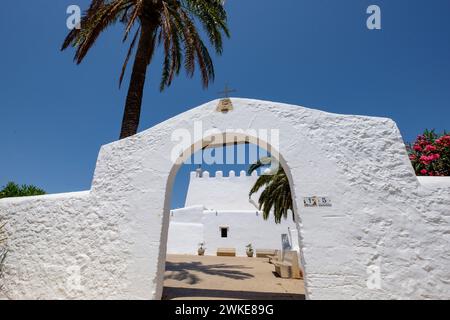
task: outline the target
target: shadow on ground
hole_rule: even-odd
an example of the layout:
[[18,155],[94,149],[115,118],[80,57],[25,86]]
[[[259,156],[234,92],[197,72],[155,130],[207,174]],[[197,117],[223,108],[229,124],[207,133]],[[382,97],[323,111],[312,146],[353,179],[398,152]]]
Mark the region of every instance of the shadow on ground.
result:
[[252,274],[240,271],[239,269],[253,269],[242,265],[231,265],[223,264],[205,265],[200,262],[178,263],[166,262],[166,271],[171,272],[171,274],[165,276],[165,280],[172,279],[170,280],[185,281],[192,285],[199,283],[202,280],[192,271],[198,272],[209,275],[218,276],[224,277],[236,280],[242,280],[251,278],[255,278]]
[[271,293],[243,291],[217,290],[206,289],[188,288],[181,288],[165,287],[163,293],[163,300],[168,300],[188,298],[191,299],[194,297],[199,299],[203,298],[230,299],[255,300],[305,300],[305,295],[301,294],[279,293]]

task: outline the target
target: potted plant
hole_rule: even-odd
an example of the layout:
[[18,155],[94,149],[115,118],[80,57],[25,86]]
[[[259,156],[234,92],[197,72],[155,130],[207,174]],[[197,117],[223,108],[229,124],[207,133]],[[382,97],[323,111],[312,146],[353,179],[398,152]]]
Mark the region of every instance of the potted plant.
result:
[[204,246],[206,244],[203,242],[199,244],[198,253],[199,256],[204,256],[206,249]]
[[246,252],[248,257],[253,257],[254,253],[254,251],[252,247],[252,244],[250,244],[246,246]]

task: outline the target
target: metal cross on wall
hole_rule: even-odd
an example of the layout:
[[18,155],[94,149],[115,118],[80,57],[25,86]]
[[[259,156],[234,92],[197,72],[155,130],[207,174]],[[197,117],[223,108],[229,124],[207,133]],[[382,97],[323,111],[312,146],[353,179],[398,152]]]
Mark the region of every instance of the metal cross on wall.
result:
[[228,84],[226,84],[224,90],[224,91],[218,93],[224,96],[224,98],[229,98],[229,94],[232,93],[237,92],[237,90],[231,89],[229,88]]

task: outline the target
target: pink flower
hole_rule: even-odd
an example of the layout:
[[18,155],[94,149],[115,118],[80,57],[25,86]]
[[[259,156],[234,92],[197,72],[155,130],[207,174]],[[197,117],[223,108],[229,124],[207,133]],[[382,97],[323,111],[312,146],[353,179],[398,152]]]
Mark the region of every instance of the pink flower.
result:
[[423,154],[420,158],[420,160],[423,164],[428,165],[430,161],[432,161],[428,156],[424,155]]
[[424,155],[423,154],[420,158],[420,160],[423,164],[427,165],[431,162],[435,160],[440,159],[440,155],[438,154],[432,154],[428,156]]
[[450,168],[445,160],[450,156],[450,134],[439,135],[432,131],[431,132],[427,131],[429,133],[418,136],[416,141],[409,145],[408,148],[409,158],[415,168],[418,164],[422,167],[416,171],[417,175],[426,176],[442,176],[449,175],[450,171]]
[[421,152],[419,151],[423,151],[422,150],[421,146],[420,146],[416,144],[417,145],[414,145],[413,149],[416,151]]

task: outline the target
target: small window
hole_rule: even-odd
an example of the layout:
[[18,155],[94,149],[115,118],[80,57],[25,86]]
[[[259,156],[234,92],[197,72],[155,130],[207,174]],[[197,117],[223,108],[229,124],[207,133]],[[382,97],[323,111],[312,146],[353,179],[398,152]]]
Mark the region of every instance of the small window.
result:
[[221,227],[220,230],[221,234],[221,238],[228,238],[228,232],[229,228],[227,227]]

